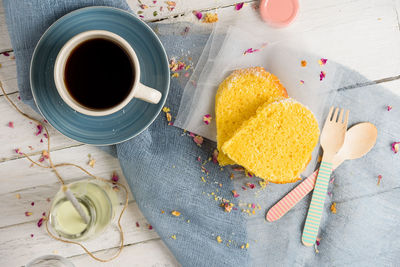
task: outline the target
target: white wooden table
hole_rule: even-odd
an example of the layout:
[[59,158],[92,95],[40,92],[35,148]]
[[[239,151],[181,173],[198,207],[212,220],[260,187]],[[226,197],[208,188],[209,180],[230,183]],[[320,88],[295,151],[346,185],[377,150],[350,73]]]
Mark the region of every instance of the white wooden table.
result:
[[[0,95],[0,256],[0,266],[21,266],[35,257],[47,254],[58,254],[69,258],[78,266],[175,266],[179,265],[155,231],[147,228],[146,221],[132,197],[127,211],[122,221],[126,237],[126,246],[120,257],[110,263],[101,264],[93,260],[78,247],[57,242],[47,236],[44,227],[38,228],[36,224],[43,211],[47,211],[50,204],[46,199],[53,196],[58,188],[57,180],[51,172],[35,167],[30,167],[30,163],[15,152],[15,148],[21,148],[38,159],[45,146],[35,134],[35,125],[30,123],[9,106],[3,95]],[[322,1],[308,0],[300,0],[300,14],[293,25],[280,31],[289,36],[294,33],[317,31],[318,38],[310,41],[310,46],[318,53],[329,59],[333,59],[357,70],[367,77],[382,84],[389,89],[400,94],[400,0],[326,0]],[[233,6],[238,0],[176,0],[176,7],[172,12],[168,11],[164,2],[159,0],[155,6],[151,0],[141,0],[151,8],[141,10],[136,0],[128,0],[130,6],[135,12],[142,10],[146,21],[171,22],[181,20],[199,23],[192,13],[193,10],[217,12],[220,19],[225,21],[234,20],[238,12],[244,12],[250,16],[258,15],[251,5],[259,2],[249,0],[242,10],[236,12]],[[95,168],[91,169],[97,176],[109,177],[114,170],[122,176],[118,161],[107,154],[94,147],[73,141],[51,129],[52,141],[52,156],[55,162],[73,162],[87,167],[88,153],[96,160]],[[11,56],[0,55],[0,78],[10,96],[28,114],[38,117],[33,111],[18,100],[18,92],[15,61],[12,57],[12,49],[8,35],[1,0],[0,3],[0,52],[10,52]],[[119,238],[116,232],[110,231],[95,242],[89,242],[89,248],[98,255],[102,255],[110,249],[118,246]],[[73,169],[61,170],[69,182],[84,177],[81,173]],[[400,108],[400,103],[389,103],[395,108]],[[31,211],[33,215],[26,217],[24,211]],[[10,121],[14,123],[14,129],[7,126]],[[158,10],[158,16],[153,15],[154,10]],[[140,227],[135,227],[135,222],[139,222]],[[160,6],[165,6],[160,13]]]

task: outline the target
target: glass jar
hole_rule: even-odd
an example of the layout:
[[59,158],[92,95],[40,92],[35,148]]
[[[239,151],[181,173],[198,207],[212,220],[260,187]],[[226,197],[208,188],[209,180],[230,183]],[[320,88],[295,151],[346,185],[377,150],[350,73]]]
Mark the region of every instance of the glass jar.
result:
[[55,195],[52,203],[49,221],[53,229],[60,237],[76,241],[86,240],[96,236],[105,230],[110,224],[114,216],[118,200],[117,195],[112,188],[110,183],[95,179],[89,179],[75,182],[68,185],[69,190],[73,193],[76,198],[89,219],[89,223],[86,224],[82,219],[71,203],[66,197],[62,189]]

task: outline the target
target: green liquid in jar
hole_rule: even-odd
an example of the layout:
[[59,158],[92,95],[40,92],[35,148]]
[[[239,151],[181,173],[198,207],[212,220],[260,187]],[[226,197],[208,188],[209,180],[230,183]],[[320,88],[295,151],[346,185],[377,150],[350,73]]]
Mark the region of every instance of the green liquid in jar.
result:
[[91,238],[100,233],[110,224],[114,214],[113,205],[116,201],[117,198],[115,193],[108,184],[97,180],[85,180],[70,184],[69,188],[76,198],[84,211],[90,219],[88,224],[85,223],[72,205],[65,196],[63,192],[59,191],[54,198],[51,210],[50,223],[59,236],[69,239],[80,240]]

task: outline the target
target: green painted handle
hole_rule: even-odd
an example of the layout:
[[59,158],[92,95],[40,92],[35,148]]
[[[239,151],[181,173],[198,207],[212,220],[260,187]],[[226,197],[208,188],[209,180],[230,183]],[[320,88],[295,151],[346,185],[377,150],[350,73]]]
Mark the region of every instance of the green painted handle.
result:
[[303,232],[302,239],[302,243],[306,246],[312,246],[316,241],[317,236],[322,215],[323,211],[324,204],[326,196],[333,165],[328,162],[322,161],[319,170],[318,175],[312,197],[311,203],[308,212]]

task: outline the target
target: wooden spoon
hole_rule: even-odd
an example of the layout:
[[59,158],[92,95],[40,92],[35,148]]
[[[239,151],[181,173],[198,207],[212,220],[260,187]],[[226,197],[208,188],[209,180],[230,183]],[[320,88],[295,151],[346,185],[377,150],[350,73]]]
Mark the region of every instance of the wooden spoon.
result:
[[350,160],[359,158],[363,156],[370,151],[376,142],[377,136],[377,128],[373,124],[368,122],[364,122],[355,125],[348,130],[346,134],[344,143],[342,147],[339,151],[334,157],[333,162],[333,167],[334,169],[346,160]]
[[[375,126],[369,122],[365,122],[354,125],[346,133],[344,144],[337,154],[333,157],[333,169],[337,168],[342,163],[346,160],[356,159],[362,157],[372,149],[376,142],[377,136],[377,130]],[[306,195],[313,190],[318,172],[317,170],[315,172],[298,185],[268,211],[266,219],[271,222],[278,220],[300,201]]]

